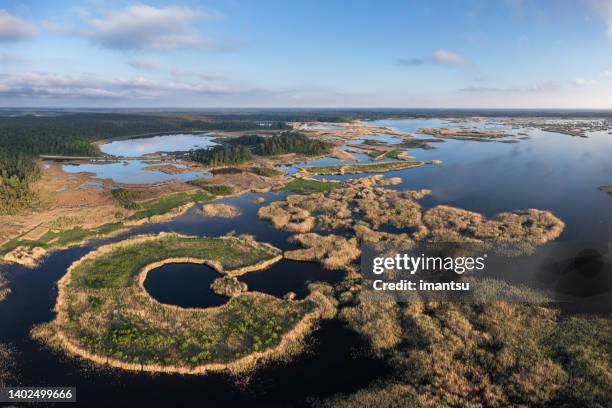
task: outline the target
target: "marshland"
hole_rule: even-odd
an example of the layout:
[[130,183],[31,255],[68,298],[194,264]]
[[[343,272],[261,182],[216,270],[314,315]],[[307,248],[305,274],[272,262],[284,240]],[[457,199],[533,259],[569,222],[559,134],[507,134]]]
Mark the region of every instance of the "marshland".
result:
[[[578,138],[529,126],[515,129],[508,119],[454,121],[444,117],[371,120],[350,125],[309,122],[305,137],[333,145],[318,144],[313,154],[287,153],[281,140],[272,155],[263,147],[255,147],[247,160],[233,156],[229,165],[200,163],[180,156],[154,160],[207,173],[188,182],[180,178],[157,186],[126,183],[98,174],[62,173],[53,162],[48,170],[61,179],[73,194],[86,180],[102,181],[102,191],[85,191],[101,199],[94,204],[109,209],[103,225],[87,225],[83,208],[60,220],[56,207],[41,233],[23,231],[10,238],[2,249],[6,255],[18,248],[45,250],[31,264],[7,263],[0,266],[10,292],[0,304],[0,346],[11,352],[0,352],[0,381],[3,364],[20,384],[76,384],[84,401],[107,402],[119,383],[131,388],[125,395],[147,390],[146,401],[169,401],[168,390],[184,394],[178,399],[187,403],[196,391],[228,403],[264,401],[282,405],[291,401],[328,406],[348,406],[373,402],[439,405],[477,400],[482,406],[551,405],[563,400],[578,405],[596,405],[609,399],[609,312],[572,313],[553,307],[504,303],[481,305],[373,302],[361,298],[358,268],[362,241],[410,242],[424,240],[470,239],[489,245],[498,241],[516,240],[537,246],[551,241],[603,241],[611,239],[612,200],[596,188],[610,182],[609,161],[612,142],[603,130],[587,131],[588,138]],[[173,245],[146,246],[122,256],[98,254],[140,236],[158,237],[158,233],[173,233],[208,242],[231,241],[240,247],[251,243],[248,251],[227,254],[221,246],[212,251],[173,249]],[[419,129],[454,128],[461,126],[506,134],[487,143],[450,137],[441,142],[420,142]],[[187,377],[174,374],[217,363],[227,365],[258,353],[271,354],[256,363],[222,371]],[[217,282],[222,272],[269,259],[269,250],[284,257],[266,268]],[[69,340],[93,355],[77,357],[57,340],[58,322]],[[146,267],[169,258],[177,261],[151,269],[141,283],[137,278]],[[301,334],[281,350],[282,337],[297,327]],[[188,258],[221,262],[222,268],[184,261]],[[499,139],[518,139],[520,132],[531,138],[514,144],[498,143]],[[142,370],[151,365],[169,373],[152,375]],[[222,145],[224,140],[211,129],[210,140]],[[114,359],[111,365],[94,360],[97,355]],[[169,335],[163,325],[184,328]],[[335,148],[346,152],[348,156],[331,157]],[[119,273],[96,273],[96,259],[102,269]],[[304,387],[303,377],[314,378],[309,387]],[[63,193],[53,192],[58,207]],[[402,159],[397,150],[415,159]],[[223,134],[235,139],[245,134]]]

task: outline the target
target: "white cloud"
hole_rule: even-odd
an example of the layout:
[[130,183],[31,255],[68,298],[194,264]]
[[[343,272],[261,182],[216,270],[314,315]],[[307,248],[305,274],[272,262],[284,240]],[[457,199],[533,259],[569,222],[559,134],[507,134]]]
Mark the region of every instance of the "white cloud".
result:
[[213,43],[200,35],[194,23],[203,18],[210,17],[209,13],[185,7],[172,6],[159,8],[143,5],[137,5],[107,13],[101,17],[90,19],[91,31],[87,34],[93,41],[107,48],[128,50],[139,49],[149,49],[164,50],[184,48],[200,49],[214,47]]
[[464,58],[456,53],[446,50],[438,50],[433,53],[432,59],[435,61],[442,64],[453,65],[462,65],[466,62]]
[[603,20],[606,26],[606,33],[607,37],[612,38],[612,0],[588,0],[593,12],[598,18]]
[[172,69],[171,74],[175,77],[187,77],[198,78],[207,81],[214,81],[228,79],[222,75],[211,74],[206,72],[193,70],[179,69]]
[[127,62],[127,64],[136,69],[143,70],[147,70],[149,71],[158,69],[160,65],[158,61],[142,59],[132,59]]
[[427,64],[437,64],[451,66],[458,66],[466,64],[466,59],[460,55],[452,51],[440,49],[428,56],[424,57],[405,58],[401,58],[397,60],[400,65],[409,66],[417,66]]
[[25,57],[19,54],[5,53],[0,53],[0,64],[12,64],[26,62],[27,60]]
[[167,80],[154,80],[143,77],[138,77],[122,79],[106,79],[90,75],[79,75],[69,76],[38,72],[30,72],[16,75],[0,75],[0,98],[9,98],[13,100],[32,98],[41,99],[84,100],[113,98],[117,99],[136,100],[151,99],[163,97],[179,97],[183,95],[226,95],[241,92],[233,89],[194,82]]
[[606,70],[601,74],[605,77],[609,77],[612,76],[612,70]]
[[605,17],[607,28],[607,29],[606,33],[608,37],[612,38],[612,1],[607,1],[604,9],[606,14]]
[[79,36],[84,34],[73,22],[61,21],[63,22],[51,21],[43,21],[40,26],[47,32],[52,34],[73,36]]
[[557,82],[550,81],[546,81],[527,86],[520,86],[501,88],[503,87],[470,86],[459,89],[460,92],[475,93],[496,93],[511,94],[532,93],[534,94],[555,92],[561,88]]
[[596,81],[592,79],[578,78],[574,81],[575,86],[584,87],[591,86],[597,83],[596,82]]
[[13,42],[28,38],[36,34],[36,29],[33,24],[8,13],[6,10],[0,10],[0,42]]

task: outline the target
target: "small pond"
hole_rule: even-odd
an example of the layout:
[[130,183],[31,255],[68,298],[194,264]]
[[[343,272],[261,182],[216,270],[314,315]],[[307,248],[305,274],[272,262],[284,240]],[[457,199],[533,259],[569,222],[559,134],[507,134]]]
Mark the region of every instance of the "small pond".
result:
[[187,308],[202,308],[219,306],[227,302],[228,298],[217,295],[210,290],[210,286],[214,280],[221,276],[218,272],[206,265],[189,263],[175,263],[164,265],[154,269],[149,272],[145,281],[144,286],[148,293],[155,299],[161,303],[175,305]]
[[[174,305],[187,308],[202,308],[219,306],[227,302],[228,298],[214,294],[209,288],[214,280],[222,275],[207,265],[187,263],[166,264],[150,271],[144,283],[144,287],[151,296],[161,303]],[[248,285],[249,291],[255,291],[269,294],[281,298],[288,292],[294,292],[298,299],[302,299],[308,295],[307,284],[311,281],[334,283],[342,280],[343,272],[322,269],[317,263],[282,260],[266,269],[247,273],[237,278]]]
[[328,130],[332,131],[336,130],[340,130],[344,129],[344,126],[336,125],[324,125],[318,124],[320,125],[307,125],[306,127],[307,129],[320,130]]

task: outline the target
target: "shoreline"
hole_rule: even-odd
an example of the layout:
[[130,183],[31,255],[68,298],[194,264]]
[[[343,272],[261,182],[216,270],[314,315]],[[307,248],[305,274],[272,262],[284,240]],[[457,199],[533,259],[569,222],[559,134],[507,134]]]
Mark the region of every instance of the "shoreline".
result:
[[[145,235],[103,246],[83,256],[72,263],[57,284],[58,290],[56,303],[53,309],[57,316],[51,321],[34,327],[31,333],[32,337],[50,347],[63,349],[67,354],[87,360],[97,364],[133,371],[198,375],[214,372],[228,372],[234,374],[249,372],[257,366],[268,361],[279,360],[293,356],[304,348],[302,341],[312,330],[317,321],[324,316],[323,300],[318,292],[313,292],[302,301],[312,301],[315,306],[314,310],[304,314],[300,321],[282,336],[280,342],[274,347],[251,353],[232,361],[210,363],[194,366],[130,363],[111,357],[93,353],[74,341],[58,326],[68,321],[67,308],[68,288],[71,282],[73,272],[81,263],[107,253],[111,252],[115,249],[169,236],[174,236],[197,239],[197,237],[171,233],[162,233],[155,235]],[[281,253],[270,259],[222,273],[223,268],[219,262],[196,258],[170,258],[149,264],[138,272],[136,285],[151,303],[170,310],[208,313],[220,310],[227,305],[208,308],[184,308],[174,305],[161,304],[145,290],[143,284],[149,271],[167,263],[175,263],[182,260],[187,260],[191,263],[207,264],[222,274],[237,276],[252,271],[263,269],[283,258]],[[258,292],[248,292],[242,295],[255,298],[268,298],[273,296]],[[269,244],[251,241],[266,247],[272,252],[281,252]],[[220,239],[236,239],[232,237],[220,237]]]

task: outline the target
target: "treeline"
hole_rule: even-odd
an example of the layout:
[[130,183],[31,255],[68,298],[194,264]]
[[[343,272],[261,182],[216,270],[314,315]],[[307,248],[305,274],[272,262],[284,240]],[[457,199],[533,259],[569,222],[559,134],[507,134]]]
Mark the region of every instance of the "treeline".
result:
[[28,156],[3,151],[0,147],[0,215],[11,214],[16,212],[23,208],[31,205],[37,197],[29,190],[29,183],[34,180],[39,176],[39,170],[32,159]]
[[51,116],[37,116],[29,115],[14,117],[0,117],[0,214],[12,214],[31,204],[35,198],[28,186],[40,175],[34,160],[41,154],[92,156],[101,154],[92,142],[109,138],[179,131],[183,132],[220,130],[227,131],[242,131],[266,129],[286,129],[285,122],[261,123],[256,121],[218,120],[190,114],[158,114],[82,113]]
[[266,138],[255,146],[254,150],[256,154],[266,156],[278,155],[292,153],[308,155],[318,155],[326,153],[330,151],[333,145],[330,143],[311,139],[301,133],[293,132],[283,132],[282,134]]
[[303,134],[298,132],[290,132],[286,131],[278,135],[267,137],[256,135],[247,135],[231,139],[224,143],[235,145],[240,145],[249,147],[255,154],[266,156],[294,153],[308,155],[318,155],[326,153],[330,150],[333,144],[309,138]]
[[189,159],[193,161],[213,166],[220,165],[238,164],[252,160],[253,157],[251,151],[246,147],[242,145],[236,145],[224,144],[207,149],[198,149],[189,153]]
[[257,135],[246,135],[238,137],[229,139],[223,143],[234,145],[250,146],[249,147],[255,146],[261,143],[265,140],[265,137]]
[[214,130],[231,131],[242,131],[266,129],[285,129],[286,125],[282,122],[263,126],[259,122],[251,121],[222,121],[186,116],[162,115],[157,116],[140,114],[72,114],[48,117],[25,116],[17,117],[0,117],[0,146],[10,149],[14,149],[22,153],[39,154],[95,154],[95,150],[91,145],[92,141],[117,137],[141,135],[174,131],[210,131]]
[[284,132],[278,135],[267,137],[256,135],[247,135],[227,140],[226,142],[221,145],[208,149],[198,149],[189,153],[189,159],[198,162],[209,165],[224,165],[239,164],[253,159],[253,154],[264,156],[270,156],[294,153],[312,156],[326,153],[330,151],[333,145],[330,143],[311,139],[301,133],[295,132]]

